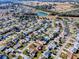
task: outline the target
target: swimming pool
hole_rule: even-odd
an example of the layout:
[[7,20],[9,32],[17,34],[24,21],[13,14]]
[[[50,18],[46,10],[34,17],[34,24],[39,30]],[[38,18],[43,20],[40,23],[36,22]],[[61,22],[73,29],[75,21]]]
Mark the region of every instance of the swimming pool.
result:
[[8,56],[4,55],[0,55],[0,59],[9,59]]

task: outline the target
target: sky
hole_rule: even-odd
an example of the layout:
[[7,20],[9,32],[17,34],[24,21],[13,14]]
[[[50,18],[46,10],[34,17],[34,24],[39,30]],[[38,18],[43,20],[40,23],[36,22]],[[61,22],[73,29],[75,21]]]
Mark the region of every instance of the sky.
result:
[[16,1],[14,0],[0,0],[1,1]]
[[[33,1],[79,1],[79,0],[30,0]],[[4,2],[9,1],[13,2],[20,1],[31,1],[29,0],[0,0],[0,2]]]
[[19,1],[17,0],[0,0],[1,2],[12,1]]

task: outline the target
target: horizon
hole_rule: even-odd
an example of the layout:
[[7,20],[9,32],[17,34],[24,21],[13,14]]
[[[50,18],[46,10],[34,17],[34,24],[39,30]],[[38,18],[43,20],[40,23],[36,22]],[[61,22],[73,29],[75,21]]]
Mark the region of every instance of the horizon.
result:
[[13,2],[20,1],[18,2],[25,1],[33,1],[44,2],[79,2],[79,0],[0,0],[0,2]]

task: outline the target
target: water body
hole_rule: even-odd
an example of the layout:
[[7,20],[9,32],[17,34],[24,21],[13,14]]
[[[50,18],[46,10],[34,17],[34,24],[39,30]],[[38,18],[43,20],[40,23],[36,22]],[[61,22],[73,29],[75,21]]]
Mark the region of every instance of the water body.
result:
[[40,11],[38,11],[35,13],[39,16],[47,16],[48,14],[46,12]]
[[5,55],[0,55],[0,59],[10,59]]

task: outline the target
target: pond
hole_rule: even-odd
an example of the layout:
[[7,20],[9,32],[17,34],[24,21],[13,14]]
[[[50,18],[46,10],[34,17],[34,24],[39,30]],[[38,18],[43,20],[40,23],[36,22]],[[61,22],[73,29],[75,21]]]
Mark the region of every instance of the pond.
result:
[[35,13],[39,16],[47,16],[48,14],[47,13],[42,11],[39,11]]
[[0,55],[0,59],[10,59],[5,55]]

